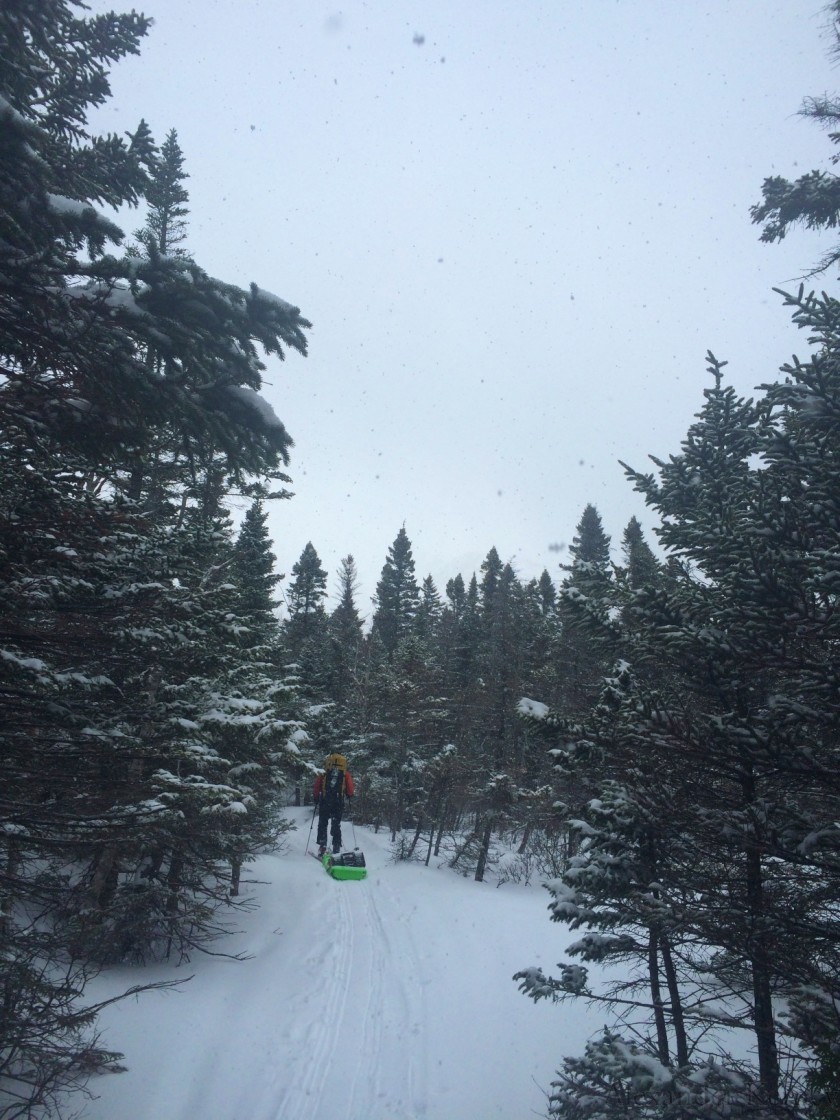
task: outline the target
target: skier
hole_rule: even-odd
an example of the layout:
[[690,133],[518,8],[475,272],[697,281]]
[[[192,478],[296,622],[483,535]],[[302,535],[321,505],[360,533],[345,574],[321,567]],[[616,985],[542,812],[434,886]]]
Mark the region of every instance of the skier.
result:
[[345,798],[349,799],[354,796],[354,782],[347,765],[347,759],[342,755],[334,753],[328,756],[324,765],[324,773],[319,775],[315,782],[313,791],[315,805],[319,812],[317,839],[319,850],[318,855],[323,857],[327,846],[327,823],[331,821],[331,836],[333,853],[338,854],[342,848],[341,822]]

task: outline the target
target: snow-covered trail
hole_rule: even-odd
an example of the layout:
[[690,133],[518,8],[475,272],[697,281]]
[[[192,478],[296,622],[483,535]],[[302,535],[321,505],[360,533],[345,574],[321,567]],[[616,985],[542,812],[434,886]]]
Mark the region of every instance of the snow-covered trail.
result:
[[519,993],[510,976],[530,963],[552,967],[568,938],[546,915],[547,896],[540,889],[507,885],[500,890],[459,877],[447,869],[389,862],[387,836],[357,827],[356,834],[368,862],[368,878],[361,882],[335,882],[304,852],[311,817],[306,810],[289,809],[298,826],[283,853],[263,857],[251,868],[249,889],[260,909],[237,917],[239,931],[221,948],[250,955],[244,962],[198,955],[187,966],[113,970],[96,982],[95,999],[139,981],[195,976],[180,992],[150,993],[110,1008],[101,1019],[108,1045],[125,1052],[129,1073],[97,1079],[91,1086],[98,1098],[84,1109],[88,1120],[485,1120],[492,1117],[515,1120],[545,1113],[544,1092],[563,1054],[581,1052],[583,1039],[599,1025],[583,1007],[536,1006]]
[[[312,885],[317,916],[314,935],[308,922],[297,927],[304,937],[296,942],[302,981],[287,1005],[288,1041],[283,1063],[292,1076],[281,1074],[267,1091],[258,1117],[295,1117],[305,1120],[341,1116],[361,1120],[374,1116],[427,1116],[424,984],[421,964],[410,923],[394,918],[399,909],[387,879],[366,883],[337,883],[322,872]],[[318,876],[317,864],[306,870]]]

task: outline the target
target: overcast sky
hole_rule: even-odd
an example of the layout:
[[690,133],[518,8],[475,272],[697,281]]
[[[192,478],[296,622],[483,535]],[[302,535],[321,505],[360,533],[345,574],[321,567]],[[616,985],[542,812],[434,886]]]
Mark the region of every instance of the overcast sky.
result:
[[[805,345],[771,288],[793,284],[827,248],[825,236],[795,234],[778,246],[762,245],[748,215],[766,175],[794,176],[827,163],[831,145],[817,127],[796,116],[803,97],[836,89],[823,8],[814,0],[351,0],[338,8],[310,0],[139,0],[134,5],[156,20],[139,58],[120,62],[112,74],[114,97],[96,122],[103,130],[126,131],[145,116],[159,142],[175,127],[185,158],[191,207],[189,249],[207,272],[245,287],[251,280],[292,302],[313,322],[309,356],[271,362],[264,393],[295,439],[291,469],[295,499],[273,505],[270,522],[280,569],[287,573],[311,539],[334,585],[341,556],[355,555],[362,583],[358,606],[366,613],[389,546],[405,523],[421,578],[431,573],[440,589],[459,571],[467,580],[493,545],[524,579],[558,569],[585,504],[595,503],[616,548],[632,514],[650,531],[654,523],[624,477],[618,459],[646,469],[648,456],[675,453],[703,399],[706,349],[727,360],[732,384],[747,394]],[[95,11],[132,5],[94,1]]]

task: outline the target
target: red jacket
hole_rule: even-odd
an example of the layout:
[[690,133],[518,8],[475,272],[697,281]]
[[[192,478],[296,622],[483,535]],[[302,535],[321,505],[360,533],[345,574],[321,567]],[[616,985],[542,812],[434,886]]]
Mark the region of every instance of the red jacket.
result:
[[[355,792],[352,776],[349,769],[345,771],[344,794],[347,797],[353,797]],[[324,774],[320,774],[314,783],[313,794],[316,801],[320,798],[323,786]]]

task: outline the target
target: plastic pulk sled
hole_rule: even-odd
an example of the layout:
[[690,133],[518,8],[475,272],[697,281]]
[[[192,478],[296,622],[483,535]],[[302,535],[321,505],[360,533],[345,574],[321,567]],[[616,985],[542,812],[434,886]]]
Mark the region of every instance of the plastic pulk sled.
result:
[[321,859],[322,864],[327,872],[334,878],[338,880],[360,880],[365,879],[367,874],[364,854],[358,850],[337,854],[326,852]]

